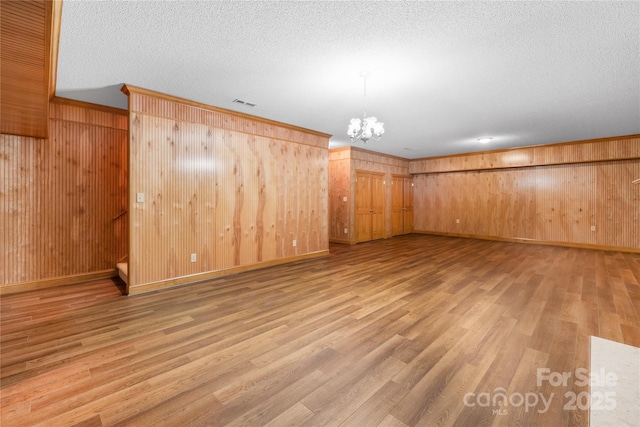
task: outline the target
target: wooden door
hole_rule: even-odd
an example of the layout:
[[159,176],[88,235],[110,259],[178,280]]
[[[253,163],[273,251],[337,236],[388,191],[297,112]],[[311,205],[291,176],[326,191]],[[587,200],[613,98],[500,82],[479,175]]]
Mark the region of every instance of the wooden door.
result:
[[394,176],[392,182],[392,235],[401,235],[413,232],[413,178],[404,176]]
[[372,239],[371,229],[372,231],[371,198],[371,178],[369,174],[357,172],[356,174],[355,193],[355,238],[356,242],[368,241]]
[[386,206],[385,202],[386,198],[384,182],[384,174],[371,174],[370,180],[371,184],[371,208],[372,222],[371,239],[380,239],[386,237],[386,231],[385,210]]
[[386,201],[384,183],[384,174],[365,172],[356,172],[355,197],[355,238],[356,242],[362,242],[386,237],[386,230],[385,215]]
[[407,234],[413,232],[414,210],[413,203],[414,187],[413,178],[403,178],[403,210],[402,208],[403,215],[403,230],[402,234]]
[[404,234],[403,228],[404,216],[404,205],[403,200],[404,182],[404,178],[399,176],[392,176],[391,203],[391,218],[392,236]]

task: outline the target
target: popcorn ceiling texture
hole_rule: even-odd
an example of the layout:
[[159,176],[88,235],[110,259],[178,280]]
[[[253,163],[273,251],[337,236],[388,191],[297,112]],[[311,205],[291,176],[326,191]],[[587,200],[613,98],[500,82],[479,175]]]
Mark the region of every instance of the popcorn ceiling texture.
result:
[[[363,114],[363,82],[358,73],[369,69],[367,111],[385,123],[386,132],[381,141],[367,144],[367,149],[411,158],[640,133],[640,2],[617,2],[461,2],[201,1],[64,1],[61,29],[57,95],[125,108],[128,102],[119,89],[125,83],[332,134],[332,147],[348,144],[346,132],[349,119]],[[477,137],[492,136],[490,144],[478,144]],[[231,103],[236,98],[258,106]]]

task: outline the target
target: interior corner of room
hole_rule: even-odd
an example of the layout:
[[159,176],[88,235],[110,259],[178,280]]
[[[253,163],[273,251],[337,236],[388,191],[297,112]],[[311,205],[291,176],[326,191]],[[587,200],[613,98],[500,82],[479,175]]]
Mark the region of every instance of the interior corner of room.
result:
[[[620,99],[639,89],[640,2],[64,2],[60,0],[0,1],[1,78],[0,169],[1,425],[6,426],[45,425],[362,425],[366,426],[481,425],[587,426],[632,425],[638,421],[640,329],[640,105],[627,106]],[[157,36],[166,43],[175,36],[211,41],[205,54],[186,44],[173,56],[139,40],[125,48],[160,62],[143,72],[158,79],[147,88],[139,76],[104,87],[75,88],[87,63],[105,62],[102,51],[75,33],[89,48],[69,62],[81,69],[61,91],[58,63],[64,7],[86,13],[76,29],[102,20]],[[421,47],[414,57],[436,56],[427,69],[407,67],[391,79],[364,72],[365,120],[327,115],[354,95],[359,115],[361,82],[357,77],[344,84],[336,70],[368,65],[351,60],[371,48],[378,65],[398,64],[408,41],[431,37],[440,42]],[[260,75],[300,122],[260,113],[269,99],[248,82]],[[273,37],[287,39],[289,47],[319,54],[307,61],[267,52]],[[219,103],[206,101],[223,73],[241,94]],[[202,75],[168,71],[173,62],[208,71],[195,92],[185,93]],[[267,56],[272,67],[237,69],[235,59]],[[503,66],[528,90],[526,97],[497,76]],[[344,56],[310,44],[320,34],[350,55]],[[522,136],[547,127],[560,129],[558,140]],[[500,129],[519,128],[521,133],[500,137],[483,127],[487,122]],[[367,116],[367,109],[382,97],[388,115]],[[613,34],[621,33],[636,56],[622,54]],[[469,87],[490,87],[490,97],[467,98]],[[569,52],[576,49],[607,55],[621,63]],[[194,28],[220,31],[220,37],[194,36]],[[224,15],[213,27],[206,11]],[[186,16],[190,25],[164,25]],[[342,59],[342,65],[324,64],[328,56]],[[391,33],[393,42],[369,43]],[[484,17],[493,17],[495,25],[485,30]],[[588,81],[606,83],[613,95]],[[578,120],[583,115],[600,120],[596,124]],[[219,54],[223,65],[205,62]],[[491,123],[487,109],[502,115]],[[318,124],[304,116],[329,118]],[[372,102],[366,104],[369,75]],[[108,96],[127,102],[115,107]],[[571,114],[560,105],[569,98]],[[572,81],[583,70],[588,79]]]
[[[414,159],[401,158],[354,146],[328,150],[330,135],[125,84],[122,89],[129,99],[126,110],[56,96],[57,56],[62,2],[3,2],[3,42],[25,46],[20,55],[3,56],[2,149],[4,208],[3,268],[0,289],[7,293],[119,275],[125,282],[127,295],[295,260],[327,255],[330,243],[352,244],[411,233],[419,233],[638,252],[640,238],[637,216],[639,200],[637,182],[640,175],[640,135],[632,135]],[[20,32],[20,22],[34,30],[27,35]],[[31,14],[40,18],[23,22]]]

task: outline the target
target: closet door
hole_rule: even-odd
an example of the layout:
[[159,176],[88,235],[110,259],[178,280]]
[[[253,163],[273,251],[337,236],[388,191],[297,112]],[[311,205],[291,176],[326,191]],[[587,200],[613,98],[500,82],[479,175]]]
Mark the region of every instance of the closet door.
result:
[[404,178],[403,181],[403,234],[407,234],[413,232],[414,210],[413,204],[414,192],[414,187],[413,178]]
[[391,200],[391,216],[392,236],[404,234],[404,229],[403,225],[404,221],[404,205],[403,201],[404,181],[404,177],[394,176],[392,178],[392,187],[391,191],[392,195]]
[[370,177],[371,187],[371,206],[372,224],[371,239],[380,239],[386,237],[386,223],[385,218],[386,198],[384,182],[384,174],[374,174],[372,173]]
[[356,242],[362,242],[386,237],[386,230],[385,215],[386,201],[384,183],[384,174],[367,172],[356,172],[355,199],[355,238]]
[[368,241],[372,239],[372,233],[371,235],[372,225],[371,190],[371,176],[367,173],[356,172],[355,195],[355,238],[356,242]]
[[413,229],[414,210],[413,209],[413,196],[414,190],[412,177],[404,176],[393,176],[392,183],[392,235],[396,236],[411,233]]

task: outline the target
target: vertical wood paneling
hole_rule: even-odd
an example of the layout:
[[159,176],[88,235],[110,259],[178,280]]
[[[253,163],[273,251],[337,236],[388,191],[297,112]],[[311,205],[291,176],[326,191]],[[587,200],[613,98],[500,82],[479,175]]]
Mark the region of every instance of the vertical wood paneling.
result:
[[391,183],[391,213],[392,235],[395,236],[404,234],[404,228],[403,224],[404,220],[404,211],[403,213],[404,203],[403,197],[404,189],[404,178],[401,176],[393,176]]
[[[130,148],[131,160],[131,249],[129,271],[129,291],[133,293],[142,286],[161,287],[169,285],[176,279],[328,250],[327,192],[328,172],[328,136],[308,135],[299,130],[266,123],[262,120],[192,105],[187,101],[183,102],[133,90],[129,93],[131,114]],[[136,203],[136,193],[145,193],[145,203]],[[191,253],[196,253],[197,262],[190,262]]]
[[349,241],[354,238],[353,231],[350,226],[351,210],[353,195],[351,191],[351,162],[349,157],[344,155],[349,153],[344,150],[332,150],[329,154],[329,222],[330,229],[329,234],[329,238],[336,241]]
[[597,227],[597,236],[604,235],[607,239],[608,244],[612,246],[640,248],[640,186],[628,184],[640,176],[640,161],[608,162],[602,163],[594,172],[597,185],[597,196],[591,200],[597,214],[593,222]]
[[[333,203],[330,216],[331,232],[331,237],[334,241],[355,243],[357,241],[355,225],[356,212],[354,198],[356,191],[355,170],[365,171],[383,174],[382,183],[385,195],[384,204],[385,208],[384,217],[384,237],[389,237],[393,234],[392,229],[392,175],[408,175],[409,167],[409,160],[351,147],[347,147],[334,150],[330,153],[331,174],[330,197]],[[348,197],[348,207],[341,200],[346,194]],[[347,194],[344,185],[350,185]],[[343,234],[345,227],[348,231],[347,235]]]
[[[543,241],[625,248],[640,248],[640,187],[630,184],[634,177],[640,176],[640,160],[620,160],[594,163],[586,163],[511,169],[425,174],[415,176],[415,214],[414,227],[416,231],[448,233],[512,239],[531,239]],[[591,231],[592,224],[596,227],[596,231]]]
[[49,139],[41,139],[3,135],[0,144],[2,167],[0,187],[3,237],[0,242],[3,263],[0,275],[0,285],[10,285],[54,279],[58,277],[79,275],[114,269],[116,263],[126,255],[126,215],[121,215],[126,209],[126,149],[127,137],[126,112],[99,112],[100,120],[91,120],[92,108],[66,105],[54,101],[51,105],[50,134]]
[[403,191],[403,234],[407,234],[413,232],[414,210],[413,196],[414,183],[412,177],[405,177],[402,179]]
[[55,82],[50,82],[50,68],[54,67],[57,49],[57,41],[55,37],[59,28],[61,11],[59,1],[29,0],[31,1],[0,1],[0,50],[2,57],[0,64],[0,73],[3,77],[0,81],[0,108],[2,112],[0,122],[0,133],[45,138],[48,134],[50,84],[55,85]]
[[493,169],[514,168],[536,166],[544,166],[574,163],[581,163],[640,158],[640,135],[631,135],[623,137],[615,137],[602,139],[553,144],[548,145],[481,152],[411,160],[410,173],[415,174]]

